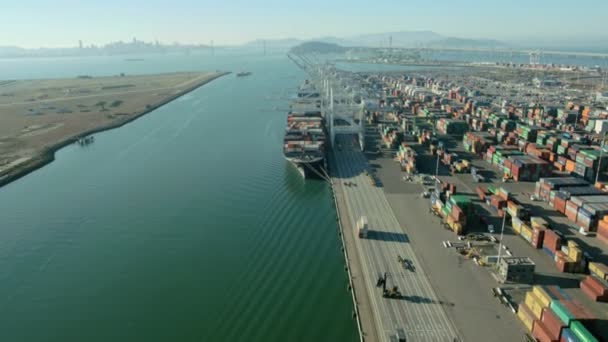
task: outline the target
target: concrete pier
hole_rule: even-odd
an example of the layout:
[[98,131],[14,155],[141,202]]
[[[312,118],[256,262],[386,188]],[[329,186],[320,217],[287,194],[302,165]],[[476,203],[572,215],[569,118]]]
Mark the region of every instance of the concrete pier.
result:
[[331,182],[338,217],[338,221],[340,232],[349,279],[358,328],[361,341],[370,342],[375,342],[379,341],[378,335],[372,311],[364,277],[362,273],[362,267],[358,253],[355,249],[355,236],[349,233],[354,231],[355,227],[355,223],[350,220],[346,203],[343,188],[339,186],[340,180],[331,174]]
[[[341,136],[336,141],[342,146],[341,150],[334,149],[330,162],[332,172],[331,177],[336,198],[353,286],[363,339],[367,341],[386,341],[400,329],[404,331],[408,341],[460,341],[459,334],[443,308],[449,304],[439,300],[412,248],[407,237],[396,218],[383,190],[372,184],[371,180],[365,173],[368,167],[367,159],[352,142],[351,137]],[[388,272],[387,287],[397,286],[402,294],[402,298],[384,298],[381,288],[376,287],[378,275]],[[370,227],[370,233],[367,239],[359,239],[356,234],[354,223],[362,215],[367,216]],[[399,257],[409,260],[413,267],[408,270],[398,261]]]

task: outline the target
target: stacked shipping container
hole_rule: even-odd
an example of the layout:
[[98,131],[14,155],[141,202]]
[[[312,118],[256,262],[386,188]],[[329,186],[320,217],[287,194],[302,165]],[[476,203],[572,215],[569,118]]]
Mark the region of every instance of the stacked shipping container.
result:
[[399,147],[397,154],[397,161],[400,163],[402,171],[410,173],[414,173],[417,171],[416,166],[416,157],[417,155],[414,149],[402,143]]
[[529,332],[540,342],[547,342],[564,340],[563,337],[571,339],[567,341],[598,341],[582,323],[593,319],[593,315],[578,301],[573,300],[557,286],[533,286],[532,291],[527,292],[525,298],[524,302],[519,304],[517,315]]

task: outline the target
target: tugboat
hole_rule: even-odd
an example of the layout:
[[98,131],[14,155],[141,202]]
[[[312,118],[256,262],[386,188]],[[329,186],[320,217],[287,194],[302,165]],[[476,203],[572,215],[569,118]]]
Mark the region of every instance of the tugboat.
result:
[[244,72],[240,72],[235,75],[238,77],[243,77],[250,76],[252,73],[251,72],[243,71]]

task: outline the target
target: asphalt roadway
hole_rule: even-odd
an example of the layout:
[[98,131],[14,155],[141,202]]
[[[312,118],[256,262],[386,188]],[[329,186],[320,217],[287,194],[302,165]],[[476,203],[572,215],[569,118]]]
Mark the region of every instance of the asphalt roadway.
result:
[[[436,293],[426,273],[426,266],[420,261],[413,248],[414,242],[399,223],[383,189],[381,184],[374,185],[364,171],[370,167],[364,154],[353,147],[352,137],[340,136],[336,140],[342,147],[334,150],[332,164],[334,186],[343,194],[347,210],[342,216],[346,215],[351,222],[355,222],[362,216],[367,216],[370,228],[369,236],[365,239],[355,238],[355,253],[359,258],[361,270],[374,319],[379,341],[389,341],[389,337],[396,334],[397,329],[403,329],[407,337],[407,341],[470,341],[460,336],[452,321],[445,310],[455,304],[441,299]],[[382,289],[376,286],[379,275],[387,272],[387,289],[397,285],[402,295],[401,298],[383,298]],[[411,269],[406,268],[398,259],[399,256],[411,262]],[[344,234],[358,234],[354,229]],[[435,246],[440,246],[440,241],[436,241]],[[437,247],[429,246],[430,251]]]

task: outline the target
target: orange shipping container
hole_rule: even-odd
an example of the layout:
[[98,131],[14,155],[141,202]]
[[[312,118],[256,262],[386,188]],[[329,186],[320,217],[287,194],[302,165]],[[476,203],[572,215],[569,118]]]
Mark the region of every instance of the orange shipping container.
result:
[[566,171],[571,172],[573,172],[575,168],[575,162],[569,159],[567,160],[566,161]]
[[556,155],[557,157],[556,153],[552,152],[550,152],[549,159],[549,161],[554,162],[556,161]]

